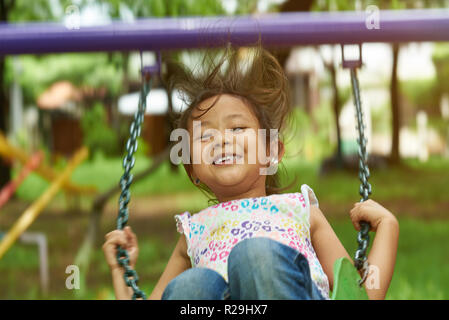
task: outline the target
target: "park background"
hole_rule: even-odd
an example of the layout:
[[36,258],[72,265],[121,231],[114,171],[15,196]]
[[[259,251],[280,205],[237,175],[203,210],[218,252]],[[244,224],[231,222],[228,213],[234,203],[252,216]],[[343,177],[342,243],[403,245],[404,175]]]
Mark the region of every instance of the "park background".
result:
[[[0,124],[9,144],[31,155],[40,149],[45,155],[45,163],[56,172],[63,171],[74,152],[84,145],[89,149],[89,157],[76,168],[71,177],[72,183],[81,186],[93,186],[96,191],[69,192],[61,190],[25,232],[45,240],[46,255],[22,236],[0,260],[0,299],[114,299],[111,277],[101,249],[105,234],[115,228],[118,209],[118,191],[108,192],[117,186],[123,171],[121,164],[130,124],[140,88],[140,57],[138,52],[87,53],[30,55],[0,57]],[[364,65],[359,74],[370,160],[372,198],[393,212],[400,222],[400,237],[395,272],[386,299],[449,299],[449,253],[447,249],[449,224],[449,145],[449,43],[424,43],[363,44]],[[340,46],[301,46],[273,52],[285,70],[290,82],[294,107],[291,124],[285,135],[287,153],[280,168],[285,184],[297,177],[297,182],[288,192],[297,192],[303,182],[312,187],[319,200],[320,207],[351,256],[356,250],[356,234],[348,215],[353,204],[360,199],[356,155],[357,150],[354,108],[351,93],[349,71],[341,68]],[[148,173],[132,185],[129,224],[138,235],[140,252],[137,268],[140,277],[139,286],[149,295],[162,272],[180,235],[176,231],[174,215],[185,211],[196,212],[207,206],[207,198],[193,186],[181,166],[175,166],[162,156],[167,147],[170,129],[167,119],[167,108],[180,106],[175,93],[167,94],[163,82],[156,81],[152,90],[133,173]],[[155,16],[204,16],[252,14],[283,11],[364,11],[370,4],[382,9],[448,8],[448,1],[341,1],[334,0],[286,1],[153,0],[149,1],[42,1],[0,0],[0,19],[8,22],[49,21],[73,23],[74,16],[82,26],[107,24],[114,20],[132,21],[136,19]],[[0,232],[7,232],[24,212],[52,183],[33,171],[20,185],[14,195],[0,210]],[[11,155],[0,157],[1,188],[20,174],[23,164]],[[162,59],[181,61],[193,66],[201,54],[201,50],[162,52]],[[80,289],[68,290],[66,268],[71,265],[79,265],[81,273]],[[144,52],[144,61],[149,64],[155,61],[154,53]],[[243,57],[249,49],[242,48]]]

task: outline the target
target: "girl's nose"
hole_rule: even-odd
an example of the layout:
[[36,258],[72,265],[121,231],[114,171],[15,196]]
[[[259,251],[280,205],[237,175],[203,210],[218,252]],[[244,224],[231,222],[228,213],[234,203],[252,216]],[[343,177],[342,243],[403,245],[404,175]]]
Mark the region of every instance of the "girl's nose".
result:
[[217,141],[214,145],[214,149],[220,148],[224,148],[227,146],[225,145],[230,145],[230,143],[231,142],[227,141],[224,137],[221,142],[220,144],[220,141]]

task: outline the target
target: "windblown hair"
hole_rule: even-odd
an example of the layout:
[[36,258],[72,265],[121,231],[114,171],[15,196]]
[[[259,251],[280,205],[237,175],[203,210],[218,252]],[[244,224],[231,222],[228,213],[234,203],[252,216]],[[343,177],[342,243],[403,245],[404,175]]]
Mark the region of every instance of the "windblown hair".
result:
[[[217,96],[213,103],[205,109],[201,116],[213,107],[221,94],[229,94],[241,99],[245,103],[252,108],[258,118],[261,129],[277,129],[279,133],[282,133],[291,110],[290,91],[289,82],[282,68],[275,57],[269,52],[263,48],[260,39],[255,47],[239,48],[228,45],[223,51],[220,59],[216,49],[208,49],[202,58],[198,70],[191,70],[180,62],[170,66],[174,72],[168,81],[169,90],[177,89],[181,94],[180,98],[188,107],[180,114],[171,114],[176,128],[183,128],[187,130],[189,121],[193,120],[192,111],[202,102],[211,97]],[[279,170],[273,175],[267,175],[266,182],[266,195],[282,192],[292,186],[291,182],[287,187],[281,188]],[[214,202],[212,191],[201,182],[199,186]],[[193,183],[189,173],[191,164],[183,164]],[[271,136],[267,133],[267,144]]]

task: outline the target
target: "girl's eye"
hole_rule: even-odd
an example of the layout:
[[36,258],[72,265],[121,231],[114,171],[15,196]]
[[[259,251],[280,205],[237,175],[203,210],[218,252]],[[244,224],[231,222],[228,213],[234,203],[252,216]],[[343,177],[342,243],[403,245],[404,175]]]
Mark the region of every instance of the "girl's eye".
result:
[[201,141],[207,141],[209,140],[211,136],[210,134],[205,134],[207,135],[202,135],[200,138]]
[[244,130],[245,129],[247,128],[245,127],[236,127],[232,129],[234,133],[235,132],[240,132]]

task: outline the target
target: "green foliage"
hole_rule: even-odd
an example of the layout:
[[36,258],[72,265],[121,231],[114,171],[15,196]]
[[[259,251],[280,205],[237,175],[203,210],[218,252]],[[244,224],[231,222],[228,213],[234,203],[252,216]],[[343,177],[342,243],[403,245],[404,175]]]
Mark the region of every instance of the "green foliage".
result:
[[91,157],[96,153],[100,152],[108,156],[118,155],[119,147],[118,138],[116,132],[111,129],[107,124],[106,119],[106,115],[104,107],[101,103],[96,103],[90,110],[86,110],[83,115],[81,121],[81,125],[83,132],[83,143],[89,148]]
[[431,78],[429,79],[424,79],[408,80],[402,81],[400,86],[402,94],[407,98],[407,100],[415,110],[426,110],[432,112],[434,112],[433,108],[439,108],[439,103],[438,84],[436,78]]
[[341,106],[344,106],[351,98],[352,100],[352,87],[350,86],[346,86],[348,87],[340,88],[339,89],[339,94]]
[[137,138],[137,143],[138,147],[134,155],[136,156],[134,157],[142,157],[142,158],[146,157],[151,147],[141,136]]
[[381,106],[382,107],[376,108],[372,108],[371,111],[371,118],[372,128],[373,132],[380,133],[390,134],[391,132],[391,112],[390,103],[386,103]]
[[53,13],[51,1],[45,0],[36,0],[32,1],[24,0],[16,0],[11,2],[13,2],[13,6],[9,14],[8,20],[11,22],[18,22],[39,21],[43,21],[56,20],[57,18]]
[[109,62],[107,55],[103,53],[85,54],[81,55],[78,53],[74,54],[61,54],[47,55],[42,57],[30,56],[21,56],[20,61],[23,71],[20,77],[20,83],[23,87],[25,100],[34,104],[39,95],[55,82],[65,80],[69,81],[78,87],[86,86],[96,88],[106,88],[110,95],[118,95],[121,87],[123,71]]
[[220,1],[218,0],[154,0],[150,1],[142,0],[112,0],[108,3],[110,8],[109,12],[114,17],[118,17],[120,14],[120,7],[125,6],[134,13],[133,14],[136,18],[149,17],[165,17],[169,16],[173,17],[195,15],[202,16],[224,14],[224,10]]
[[449,93],[449,85],[447,79],[449,79],[449,44],[445,43],[436,43],[434,48],[434,52],[432,58],[435,67],[437,79],[437,83],[438,89],[440,93]]
[[[448,4],[443,0],[434,0],[416,1],[394,0],[361,0],[360,2],[363,9],[370,5],[374,5],[378,7],[382,10],[395,10],[410,9],[422,7],[427,8],[436,7],[445,8]],[[356,2],[359,0],[322,0],[320,1],[315,1],[313,8],[315,10],[329,10],[331,9],[340,11],[353,10],[356,8]]]
[[334,129],[333,118],[333,114],[329,110],[329,106],[326,102],[314,108],[310,116],[303,108],[294,108],[291,115],[289,126],[286,130],[284,135],[285,137],[284,142],[286,153],[283,161],[298,161],[298,159],[312,161],[316,160],[328,155],[332,151],[329,147],[328,139],[330,131]]

